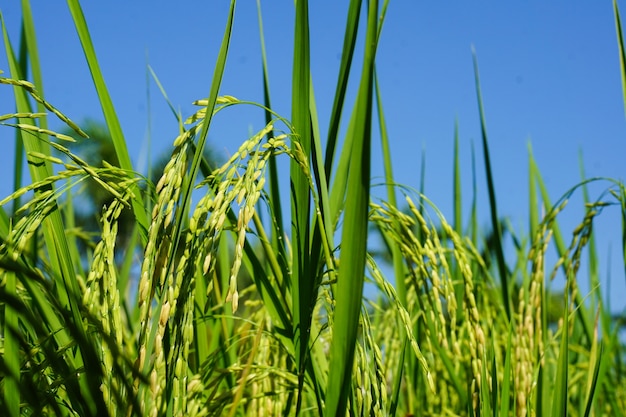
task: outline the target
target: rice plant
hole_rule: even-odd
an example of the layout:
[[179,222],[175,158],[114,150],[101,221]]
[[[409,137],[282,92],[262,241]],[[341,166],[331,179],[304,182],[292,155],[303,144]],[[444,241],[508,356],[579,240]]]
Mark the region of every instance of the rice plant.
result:
[[[593,222],[607,206],[616,206],[626,231],[626,188],[615,180],[583,179],[552,204],[529,149],[529,227],[526,235],[506,230],[498,212],[477,64],[475,70],[491,215],[491,232],[481,231],[476,220],[477,202],[474,196],[471,217],[463,223],[457,136],[452,168],[455,172],[454,221],[450,224],[423,192],[395,184],[381,92],[376,72],[376,52],[388,2],[351,0],[346,22],[344,47],[327,137],[322,138],[312,91],[307,0],[296,1],[291,115],[278,114],[272,107],[262,30],[264,103],[255,103],[220,92],[233,24],[235,4],[232,0],[209,92],[198,92],[197,111],[180,121],[181,130],[172,134],[171,154],[160,178],[154,182],[134,170],[116,112],[112,105],[78,0],[67,1],[96,87],[117,157],[98,166],[70,149],[73,136],[47,128],[52,117],[79,136],[88,136],[78,125],[45,99],[30,6],[23,1],[24,54],[17,54],[3,24],[3,40],[10,68],[0,79],[3,94],[13,90],[16,109],[0,109],[0,125],[23,145],[15,155],[15,191],[0,201],[0,410],[2,415],[219,416],[327,415],[428,416],[623,415],[626,408],[624,346],[619,334],[625,323],[612,317],[599,290],[597,261],[588,295],[579,290],[581,258],[597,258]],[[233,106],[253,106],[265,115],[266,126],[243,140],[229,160],[214,169],[203,153],[212,121]],[[77,196],[89,181],[109,196],[99,209],[99,232],[94,242],[76,222]],[[381,137],[387,196],[379,200],[371,196],[372,139]],[[562,232],[558,218],[575,192],[583,195],[586,213],[575,230]],[[289,190],[280,188],[278,159],[289,161]],[[358,25],[365,26],[363,57],[354,56]],[[367,247],[369,234],[381,235],[384,257]],[[550,280],[559,273],[567,280],[563,292],[550,291]],[[587,189],[589,182],[603,182],[606,191],[592,200]],[[512,240],[516,262],[506,264],[503,239]],[[345,90],[349,79],[358,81],[357,97],[350,103]],[[26,158],[31,179],[22,182],[19,162]],[[548,265],[546,252],[557,249],[558,261]],[[339,135],[342,114],[349,120],[345,135]],[[618,35],[622,46],[619,13],[614,2]],[[373,295],[363,292],[366,282],[377,288]],[[381,132],[372,132],[375,118]]]

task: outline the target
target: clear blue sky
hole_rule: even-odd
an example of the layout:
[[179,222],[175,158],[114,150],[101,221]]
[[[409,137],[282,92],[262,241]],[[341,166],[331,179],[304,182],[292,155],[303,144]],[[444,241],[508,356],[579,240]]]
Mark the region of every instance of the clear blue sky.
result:
[[[464,181],[464,203],[471,200],[471,145],[473,141],[477,155],[481,223],[488,225],[488,210],[480,144],[480,130],[472,66],[471,44],[477,50],[500,214],[508,216],[519,233],[528,232],[527,145],[531,140],[534,154],[554,201],[579,181],[578,154],[582,151],[587,175],[625,179],[626,130],[612,1],[574,1],[482,2],[480,6],[466,2],[391,1],[377,59],[397,181],[418,188],[421,152],[426,151],[426,193],[449,218],[452,214],[452,151],[454,124],[458,120]],[[177,125],[153,81],[150,85],[150,106],[147,98],[146,61],[153,67],[172,101],[186,117],[194,110],[190,102],[207,95],[228,8],[228,1],[84,1],[83,7],[97,54],[136,166],[145,166],[149,107],[154,155],[168,149],[177,132]],[[45,98],[78,122],[86,118],[102,119],[99,105],[71,18],[64,1],[32,1],[44,77]],[[328,121],[339,63],[347,1],[310,1],[313,79],[323,132]],[[245,0],[238,3],[231,49],[221,93],[255,101],[262,100],[260,51],[255,1]],[[262,1],[273,104],[277,111],[289,117],[293,16],[293,1]],[[618,209],[609,206],[596,226],[603,275],[611,274],[612,309],[622,311],[626,293]],[[209,136],[211,146],[228,156],[249,133],[262,127],[262,114],[236,109],[220,116]],[[13,130],[0,129],[3,196],[10,180]],[[0,5],[12,42],[17,45],[20,26],[20,1],[6,0]],[[561,219],[566,239],[582,218],[581,201],[577,197]],[[10,88],[0,89],[0,114],[13,111]],[[0,68],[8,72],[4,47],[0,47]],[[591,189],[593,199],[609,185],[604,183]],[[379,160],[374,162],[374,177],[383,175]]]

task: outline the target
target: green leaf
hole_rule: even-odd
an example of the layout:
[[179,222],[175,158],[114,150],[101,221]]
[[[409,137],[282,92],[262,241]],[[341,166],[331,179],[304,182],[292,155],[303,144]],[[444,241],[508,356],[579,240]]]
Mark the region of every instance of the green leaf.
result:
[[[82,9],[78,0],[67,0],[68,4],[89,68],[97,93],[109,132],[110,132],[113,143],[121,168],[128,171],[133,171],[133,168],[120,123],[103,77]],[[133,211],[141,232],[142,240],[146,243],[149,222],[139,188],[136,184],[131,184],[131,190],[134,195],[132,201]]]
[[491,224],[495,241],[495,248],[498,268],[500,279],[503,305],[508,318],[510,319],[512,307],[509,291],[509,273],[504,258],[501,227],[498,214],[489,149],[487,135],[486,125],[481,92],[477,59],[475,51],[473,49],[473,57],[477,95],[481,126],[483,150],[484,157],[490,207],[491,220]]
[[[290,168],[291,194],[292,242],[293,248],[292,259],[293,317],[295,354],[298,372],[298,395],[296,409],[296,415],[300,411],[311,322],[312,308],[315,296],[312,292],[313,286],[312,266],[310,256],[310,220],[311,198],[309,184],[309,177],[297,160],[292,159]],[[300,154],[302,158],[310,164],[311,150],[311,124],[309,107],[310,99],[310,67],[308,1],[302,0],[296,2],[296,12],[292,92],[292,123],[295,130],[292,142],[292,152]]]
[[340,263],[335,302],[333,339],[331,344],[330,361],[330,372],[326,397],[325,416],[340,416],[345,414],[351,390],[351,376],[361,307],[367,248],[369,197],[370,184],[372,101],[375,56],[376,48],[378,1],[369,2],[365,56],[360,85],[354,112],[354,133],[348,179],[348,183],[340,259]]
[[[43,234],[46,248],[50,258],[50,272],[57,285],[57,295],[62,306],[69,310],[79,338],[86,341],[84,326],[78,325],[83,322],[80,310],[80,291],[73,267],[74,263],[71,256],[65,234],[65,229],[59,208],[56,203],[43,221]],[[68,361],[77,368],[85,367],[85,378],[79,378],[80,388],[73,388],[84,396],[90,408],[86,413],[95,414],[95,410],[103,406],[101,393],[91,385],[87,379],[99,373],[93,369],[100,366],[97,360],[90,359],[90,345],[73,353],[68,353]],[[50,150],[44,143],[37,129],[23,136],[26,153],[50,154]],[[4,22],[1,16],[4,41],[11,73],[15,79],[23,79],[13,53]],[[31,178],[33,182],[41,181],[52,176],[52,169],[48,160],[40,164],[29,164]],[[24,89],[16,85],[14,89],[17,112],[22,113],[31,113],[31,107]],[[44,307],[47,321],[57,330],[67,326],[62,326],[49,308]],[[71,342],[67,332],[61,331],[54,335],[60,346],[66,346]],[[36,126],[34,119],[24,118],[19,118],[19,124]],[[35,193],[40,193],[52,190],[51,186],[46,190],[39,190]]]
[[[550,400],[552,403],[552,416],[567,416],[568,386],[569,346],[569,300],[568,291],[566,288],[566,299],[564,311],[563,324],[561,328],[561,341],[558,356],[556,379],[554,383],[553,394]],[[568,277],[570,280],[572,277]]]
[[510,398],[511,363],[512,351],[513,348],[512,343],[512,327],[509,323],[508,330],[508,334],[506,350],[505,363],[503,374],[503,379],[501,391],[500,402],[500,416],[504,417],[509,416]]
[[622,28],[620,15],[617,0],[613,0],[616,28],[617,40],[619,53],[620,69],[622,83],[622,87],[625,107],[626,112],[626,54]]
[[325,168],[326,178],[330,179],[340,124],[345,98],[354,52],[357,36],[362,0],[351,0],[348,13],[339,73],[334,99],[328,133],[327,145],[325,159]]

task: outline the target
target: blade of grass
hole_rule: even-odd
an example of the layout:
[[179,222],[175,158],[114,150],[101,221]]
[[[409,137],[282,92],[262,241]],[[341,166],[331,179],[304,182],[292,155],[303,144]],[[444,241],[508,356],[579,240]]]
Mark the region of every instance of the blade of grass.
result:
[[550,400],[552,403],[552,416],[567,416],[567,410],[568,379],[569,351],[569,292],[566,288],[566,299],[564,311],[563,322],[561,329],[561,340],[558,358],[556,377],[553,394]]
[[[276,284],[277,291],[266,291],[262,285],[257,284],[275,322],[280,322],[274,318],[279,316],[284,318],[280,325],[284,329],[288,329],[286,333],[291,337],[293,336],[291,319],[287,300],[289,288],[292,284],[287,278],[290,274],[287,250],[285,246],[285,238],[283,212],[278,173],[277,158],[274,154],[268,161],[269,179],[269,202],[272,220],[272,233],[268,240],[259,218],[255,215],[254,219],[271,268],[274,272],[275,280],[271,280]],[[262,18],[260,0],[257,0],[257,8],[263,72],[264,110],[266,125],[272,120],[269,80],[269,76]],[[280,295],[280,300],[271,301],[264,297],[269,294]],[[277,313],[274,309],[284,310],[283,314]],[[268,138],[274,137],[273,132],[269,132]],[[293,347],[286,349],[293,354]],[[261,277],[265,274],[255,274],[255,277]],[[287,344],[287,340],[282,340]]]
[[[420,173],[419,198],[418,202],[419,202],[418,208],[420,216],[425,219],[425,207],[424,203],[425,189],[425,184],[426,158],[426,148],[424,143],[423,145],[421,154]],[[425,234],[421,227],[417,227],[417,237],[419,241],[423,244],[425,240]]]
[[[213,334],[218,336],[211,338],[210,343],[205,352],[201,353],[199,348],[207,343],[201,342],[197,353],[198,357],[197,360],[200,365],[212,352],[221,351],[221,366],[224,370],[236,362],[237,358],[232,349],[228,349],[228,339],[232,334],[234,322],[232,318],[232,306],[225,304],[223,310],[223,315],[212,323],[212,330],[205,335]],[[219,263],[226,267],[220,268],[216,271],[216,279],[219,284],[214,284],[217,298],[221,301],[225,298],[229,283],[229,268],[226,266],[231,264],[228,248],[228,236],[222,235],[220,238],[218,250]],[[225,376],[225,382],[228,389],[232,389],[236,384],[232,375],[228,373]],[[196,296],[199,300],[198,308],[207,304],[201,304],[207,293],[199,288],[196,292]],[[202,330],[204,326],[195,326],[198,333]],[[205,315],[203,311],[201,315]]]
[[615,17],[616,30],[620,65],[620,71],[622,83],[622,88],[624,100],[625,108],[626,113],[626,54],[624,42],[620,15],[617,0],[613,0],[613,5]]
[[469,227],[469,236],[471,241],[475,247],[478,247],[478,217],[477,219],[478,207],[477,176],[475,152],[473,141],[471,145],[472,177],[472,201],[470,214]]
[[[312,265],[316,265],[319,269],[324,267],[320,265],[321,255],[324,252],[328,264],[327,267],[331,272],[335,270],[332,260],[331,252],[334,247],[333,227],[330,207],[328,182],[324,169],[324,165],[322,157],[323,150],[320,138],[321,136],[318,119],[313,87],[311,83],[310,101],[312,152],[312,167],[317,193],[316,203],[319,208],[318,213],[315,217],[315,221],[314,232],[311,243],[311,255]],[[317,293],[321,276],[318,275],[312,292]]]
[[[21,130],[16,130],[15,135],[14,173],[13,180],[13,191],[17,190],[22,187],[23,177],[24,160],[25,156],[24,151],[24,145]],[[19,65],[22,74],[28,74],[28,53],[26,37],[26,30],[24,24],[22,24],[19,55]],[[13,202],[12,207],[12,213],[15,213],[21,205],[21,198],[17,197]]]
[[535,164],[532,152],[532,147],[530,141],[527,143],[529,158],[529,185],[528,183],[529,191],[529,222],[530,228],[529,232],[531,237],[535,236],[538,229],[539,221],[539,204],[537,199],[536,180],[534,173],[533,167]]
[[[32,16],[29,0],[22,0],[21,4],[22,6],[23,24],[24,38],[30,61],[34,84],[36,85],[39,92],[42,97],[45,97],[43,86],[43,79],[40,67],[40,63],[36,38],[35,28]],[[39,118],[40,128],[47,129],[47,118]],[[37,111],[42,113],[46,111],[44,104],[37,101]]]
[[[454,135],[453,166],[453,214],[454,222],[453,226],[455,231],[459,236],[463,236],[462,207],[462,190],[461,171],[459,151],[459,137],[458,120],[455,120]],[[462,313],[463,304],[462,302],[464,294],[462,274],[457,262],[453,260],[451,255],[450,263],[453,268],[452,272],[454,285],[454,290],[457,301],[457,313],[460,317]]]
[[[64,206],[62,211],[64,223],[67,230],[76,230],[76,217],[74,207],[72,190],[69,186],[66,192],[66,201],[63,202]],[[87,276],[81,261],[81,250],[80,252],[76,236],[72,234],[68,234],[66,238],[68,243],[68,248],[71,254],[71,258],[75,261],[74,266],[76,273],[82,276]]]
[[[300,412],[301,405],[312,311],[312,303],[315,296],[312,292],[313,282],[310,260],[310,215],[311,197],[309,187],[309,177],[297,161],[293,158],[290,163],[292,236],[293,251],[292,256],[292,270],[294,343],[298,376],[298,392],[296,406],[296,415]],[[311,124],[309,107],[310,99],[310,58],[308,0],[296,1],[294,53],[292,81],[292,122],[295,129],[295,136],[292,141],[292,146],[295,152],[300,152],[306,161],[310,161],[311,149]]]
[[[529,181],[528,185],[529,199],[529,232],[532,240],[539,230],[540,206],[538,198],[537,184],[538,182],[536,164],[534,158],[530,141],[527,144],[528,150],[528,175]],[[535,409],[537,416],[540,417],[544,414],[544,404],[543,400],[545,385],[544,383],[546,374],[544,365],[539,364],[540,367],[537,373],[537,397]],[[548,337],[549,336],[547,314],[548,309],[547,304],[547,297],[541,296],[541,327],[542,343],[546,344],[549,342]]]
[[581,402],[581,406],[584,405],[583,417],[588,417],[591,413],[594,397],[598,387],[602,387],[602,383],[600,379],[600,373],[604,368],[602,367],[604,346],[603,342],[598,343],[598,323],[600,315],[600,309],[598,309],[596,317],[596,322],[594,334],[594,340],[591,341],[591,346],[589,358],[589,364],[593,363],[593,367],[589,366],[587,377],[587,384],[586,388],[587,394],[585,401]]
[[[4,360],[7,367],[7,376],[4,383],[3,390],[4,398],[12,400],[7,402],[7,414],[11,416],[19,416],[21,399],[20,390],[20,360],[18,340],[12,331],[7,331],[4,337]],[[21,188],[24,151],[23,139],[20,130],[16,130],[15,138],[16,150],[14,157],[14,177],[13,191]],[[32,21],[27,17],[23,17],[22,24],[22,36],[20,44],[20,60],[21,73],[27,73],[28,52],[26,31],[33,26],[27,27],[27,23]],[[19,312],[14,310],[11,306],[6,304],[4,314],[4,329],[18,329]],[[5,280],[6,289],[9,294],[15,294],[17,289],[17,280],[14,273],[8,271]],[[21,206],[20,198],[13,200],[13,214]],[[23,14],[30,13],[28,2],[22,1]],[[2,236],[8,236],[8,229]],[[38,69],[38,64],[32,66]],[[34,57],[38,55],[33,52]],[[4,210],[1,212],[6,216]]]
[[389,416],[395,416],[397,411],[401,389],[401,385],[403,377],[404,365],[405,356],[408,349],[408,338],[405,333],[405,337],[403,347],[400,351],[400,355],[394,376],[392,388],[391,393],[391,398],[389,410]]
[[362,0],[351,0],[348,13],[339,73],[334,99],[329,126],[325,160],[325,170],[326,178],[330,179],[342,112],[351,68],[358,31],[358,27],[361,8]]
[[331,220],[334,227],[336,227],[344,207],[346,197],[346,193],[351,157],[352,144],[355,136],[355,112],[351,115],[343,145],[342,151],[339,156],[338,164],[332,179],[330,196],[331,212]]
[[[130,158],[120,123],[103,77],[82,9],[78,0],[67,0],[68,6],[72,15],[76,30],[80,40],[100,102],[101,107],[106,121],[121,168],[128,171],[132,171],[133,167]],[[147,234],[149,222],[139,188],[135,183],[130,186],[134,195],[132,201],[133,211],[137,222],[140,228],[143,243],[147,242]]]
[[[332,253],[334,247],[333,228],[330,213],[329,190],[326,176],[324,171],[323,154],[319,124],[313,86],[311,80],[310,91],[310,108],[312,156],[311,162],[318,198],[314,198],[315,208],[313,231],[310,247],[310,266],[315,273],[311,276],[312,280],[310,291],[313,298],[311,302],[311,313],[316,301],[315,299],[322,281],[323,271],[327,270],[332,281],[337,276]],[[320,344],[315,344],[309,354],[310,358],[307,368],[313,370],[308,374],[315,389],[319,410],[321,411],[325,395],[325,384],[320,383],[326,378],[328,368],[327,357],[320,349]],[[319,325],[313,319],[312,313],[309,333],[317,334]]]
[[[181,239],[182,231],[187,224],[188,214],[191,198],[198,172],[203,164],[203,150],[205,146],[208,133],[224,71],[232,30],[236,0],[231,0],[229,12],[222,41],[216,62],[208,98],[206,102],[205,115],[200,132],[197,138],[197,143],[191,145],[194,153],[189,170],[183,178],[180,197],[174,216],[171,244],[167,256],[167,263],[164,267],[166,275],[171,273]],[[149,330],[146,322],[142,326],[140,339],[146,338],[146,355],[151,355],[153,350],[158,326],[152,326]],[[167,291],[163,290],[154,307],[154,314],[156,318],[160,316]],[[174,382],[173,378],[169,378],[163,383],[167,386],[164,392],[171,393]],[[140,372],[147,373],[151,365],[150,361],[145,361]],[[189,281],[179,283],[179,285],[189,285]],[[187,280],[192,280],[193,276],[185,276]],[[197,285],[196,291],[202,287]],[[145,387],[140,387],[141,391]]]
[[[195,146],[193,158],[187,177],[188,181],[183,181],[183,190],[180,204],[176,211],[176,220],[174,224],[173,241],[167,267],[168,272],[172,270],[173,265],[186,221],[188,212],[191,202],[192,193],[195,185],[195,179],[204,162],[203,155],[203,151],[205,147],[209,129],[211,122],[225,68],[232,33],[236,0],[231,0],[229,11],[223,37],[211,81],[211,86],[207,102],[205,116],[200,133]],[[202,299],[207,293],[198,295]],[[159,305],[157,310],[162,309]],[[169,384],[174,381],[168,381]]]
[[[153,177],[152,146],[153,141],[152,132],[152,110],[151,106],[150,73],[151,69],[149,63],[149,56],[147,48],[145,52],[146,70],[146,111],[147,115],[146,126],[146,138],[147,144],[145,152],[146,152],[147,166],[146,177],[150,179]],[[145,199],[147,200],[145,204],[148,212],[151,212],[152,206],[150,199]]]
[[4,207],[0,207],[0,236],[3,240],[7,240],[10,228],[11,220],[8,215],[4,209]]
[[[2,359],[7,367],[7,372],[4,376],[3,381],[4,381],[2,394],[4,399],[12,399],[5,402],[7,407],[6,414],[12,417],[16,417],[20,415],[20,405],[21,401],[20,384],[20,368],[21,362],[19,346],[19,342],[15,334],[11,331],[6,331],[4,334],[3,346],[4,350]],[[3,329],[18,329],[20,313],[15,310],[7,303],[4,307],[4,318]],[[4,280],[7,292],[10,294],[16,294],[17,286],[17,281],[14,273],[7,271]]]
[[624,261],[624,271],[626,274],[626,187],[624,187],[624,184],[621,184],[619,188],[619,193],[620,209],[622,216],[621,215],[622,221],[622,258]]
[[351,377],[362,299],[367,247],[367,243],[370,177],[370,158],[374,63],[376,48],[378,2],[374,0],[369,3],[364,64],[360,86],[355,105],[355,133],[351,153],[345,214],[346,221],[342,232],[341,265],[339,269],[334,317],[334,325],[330,356],[330,372],[326,398],[325,415],[332,416],[345,415],[351,388]]
[[[383,156],[383,162],[387,192],[387,201],[390,206],[397,208],[397,203],[394,178],[392,166],[390,144],[384,113],[382,99],[377,75],[374,71],[375,95],[379,126],[381,138],[381,145]],[[387,244],[391,253],[395,282],[398,298],[403,307],[407,308],[407,302],[404,266],[404,262],[398,242],[392,239],[388,239]],[[392,401],[390,407],[390,415],[395,415],[398,404],[401,385],[404,373],[406,351],[411,348],[405,341],[404,346],[401,352],[401,361],[398,366],[397,374],[394,378],[392,397]],[[407,375],[419,375],[419,371],[417,368],[417,362],[413,355],[409,355],[406,362],[409,370]],[[406,339],[406,333],[401,328],[399,337]],[[394,219],[393,229],[399,230],[395,217]],[[413,390],[407,390],[409,395],[413,395]]]
[[[213,75],[211,82],[211,86],[207,102],[205,118],[203,122],[201,131],[198,137],[193,158],[188,176],[191,180],[186,183],[183,190],[180,206],[177,210],[173,244],[171,251],[175,255],[180,240],[184,224],[183,218],[186,216],[191,200],[191,195],[195,185],[194,179],[196,178],[203,160],[203,151],[205,147],[209,128],[212,118],[225,68],[232,33],[236,0],[231,0],[230,6],[223,38],[218,55]],[[175,256],[170,256],[170,265],[168,265],[168,271]]]
[[[287,262],[287,256],[284,244],[279,244],[279,242],[283,242],[284,228],[283,212],[282,208],[276,157],[274,154],[268,162],[269,176],[269,189],[274,231],[271,236],[273,246],[279,255],[278,259],[284,271],[288,271]],[[257,8],[261,49],[263,80],[264,106],[268,109],[264,111],[265,117],[265,123],[269,124],[272,119],[272,113],[268,110],[272,108],[271,103],[270,95],[269,76],[267,64],[267,60],[260,0],[257,0]],[[273,137],[273,132],[269,132],[269,138]]]
[[505,311],[509,320],[511,319],[511,301],[509,293],[509,283],[508,270],[505,262],[502,241],[502,236],[497,207],[489,149],[484,111],[481,91],[477,58],[475,50],[472,48],[476,87],[481,126],[483,150],[484,157],[490,207],[491,221],[494,235],[497,264],[500,277],[502,296]]
[[[383,161],[387,191],[387,199],[389,206],[397,208],[397,203],[395,187],[395,183],[392,166],[390,144],[385,119],[381,94],[376,72],[374,72],[375,94],[381,139],[381,144],[383,156]],[[406,292],[406,285],[404,281],[404,265],[400,249],[396,241],[389,241],[394,271],[396,290],[401,303],[405,308],[407,307]],[[395,230],[398,227],[394,226]]]
[[505,361],[505,364],[503,374],[503,379],[500,400],[500,416],[504,417],[509,416],[510,398],[511,363],[512,343],[512,328],[509,324]]
[[[485,365],[481,367],[480,376],[481,374],[479,393],[479,408],[481,416],[490,416],[495,417],[496,411],[495,405],[492,401],[498,396],[497,387],[497,378],[492,378],[492,385],[489,384],[488,371],[487,363],[491,363],[494,370],[495,368],[495,359],[493,356],[493,346],[490,346],[489,352],[483,352],[481,360]],[[492,356],[490,361],[489,356]]]
[[[21,74],[28,74],[29,70],[29,60],[30,60],[33,79],[35,86],[37,87],[42,98],[44,98],[43,81],[39,63],[39,57],[33,20],[30,5],[28,0],[22,0],[21,4],[22,8],[22,27],[20,43],[19,60],[19,67],[21,70]],[[14,191],[21,187],[22,181],[25,153],[23,137],[20,130],[16,135],[16,153],[14,158],[15,162]],[[47,129],[47,117],[42,117],[36,123],[43,129]],[[46,112],[46,108],[42,102],[36,101],[37,112],[42,113]],[[21,205],[21,199],[19,198],[13,202],[13,214]],[[37,240],[36,236],[32,243],[32,247],[37,248]],[[44,146],[43,151],[49,154],[49,148]],[[35,256],[35,250],[32,255]]]
[[[564,241],[557,218],[551,223],[551,228],[558,257],[564,257],[564,261],[562,264],[562,270],[566,275],[571,263],[571,259],[564,255],[567,251],[567,247]],[[576,315],[581,321],[585,333],[588,341],[592,339],[592,325],[588,314],[587,309],[582,300],[581,294],[576,291],[575,300],[577,306]],[[548,192],[539,169],[531,158],[530,162],[532,170],[540,191],[544,206],[548,211],[553,208]],[[572,189],[566,194],[569,194],[574,190]]]
[[[591,293],[595,294],[595,297],[591,297],[593,303],[588,306],[589,310],[593,310],[602,304],[602,298],[601,287],[599,277],[599,266],[595,234],[593,230],[589,237],[588,250],[588,268],[589,288]],[[587,184],[585,183],[581,186],[584,207],[587,207],[590,202],[589,192]],[[579,169],[581,177],[581,181],[585,181],[585,175],[582,151],[579,151]]]
[[[73,267],[74,263],[71,258],[65,234],[65,230],[58,206],[56,204],[43,222],[43,231],[44,239],[50,258],[52,275],[57,281],[57,294],[62,305],[68,309],[75,324],[83,322],[80,311],[79,302],[79,296],[80,292]],[[86,378],[79,378],[80,391],[90,406],[89,413],[94,414],[96,410],[104,406],[101,393],[93,391]],[[84,346],[73,354],[68,355],[68,360],[78,368],[85,366],[86,371],[99,366],[98,361],[87,361],[83,354],[89,355],[90,346]],[[11,74],[17,79],[22,79],[4,23],[0,14],[5,46]],[[49,154],[49,148],[45,146],[37,133],[23,135],[26,153],[35,152]],[[39,164],[28,164],[33,182],[44,180],[52,175],[52,170],[49,161]],[[23,88],[14,87],[17,111],[23,113],[31,113],[30,104]],[[65,332],[61,331],[57,335],[62,347],[70,342]],[[76,326],[82,340],[88,340],[84,335],[85,331],[84,326]],[[30,119],[19,118],[20,123],[27,125],[34,125],[34,121]],[[46,317],[53,322],[57,321],[51,317]],[[47,190],[37,190],[38,194]]]
[[[458,121],[455,121],[454,138],[453,163],[453,186],[454,222],[453,226],[455,231],[460,235],[463,235],[462,224],[462,198],[461,177],[461,173],[459,155],[459,144]],[[458,280],[458,276],[454,278]]]
[[[317,324],[312,321],[314,307],[324,267],[320,262],[324,258],[327,262],[326,268],[332,275],[335,268],[332,262],[333,239],[328,194],[328,188],[324,168],[317,113],[310,74],[304,74],[304,68],[309,68],[308,7],[303,4],[296,14],[296,39],[301,48],[297,46],[294,55],[294,88],[303,91],[305,82],[309,83],[308,105],[305,110],[303,95],[294,94],[293,119],[297,129],[296,118],[300,118],[299,125],[308,131],[308,135],[298,132],[300,151],[309,159],[317,189],[316,208],[313,229],[310,225],[311,194],[308,185],[311,181],[310,174],[304,172],[292,160],[292,217],[298,213],[297,229],[305,232],[299,234],[297,244],[301,249],[301,253],[305,258],[298,263],[300,270],[293,269],[301,278],[292,282],[294,293],[298,299],[293,308],[294,316],[299,315],[294,321],[295,328],[296,355],[298,365],[299,386],[296,410],[300,410],[302,399],[302,387],[306,376],[314,389],[319,413],[322,413],[325,387],[323,383],[327,370],[326,359],[319,344],[309,345],[311,334],[318,334]],[[293,181],[296,168],[299,171]],[[299,336],[298,329],[302,329]]]

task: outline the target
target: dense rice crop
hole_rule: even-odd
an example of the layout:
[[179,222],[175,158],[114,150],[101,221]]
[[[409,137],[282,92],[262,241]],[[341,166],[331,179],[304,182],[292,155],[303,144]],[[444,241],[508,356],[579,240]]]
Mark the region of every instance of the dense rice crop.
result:
[[[624,324],[610,315],[600,290],[598,268],[580,273],[582,256],[597,260],[592,223],[607,205],[618,206],[620,226],[626,236],[626,189],[621,181],[604,180],[606,191],[592,199],[583,180],[552,205],[532,155],[529,159],[529,236],[525,241],[513,235],[515,262],[505,260],[503,224],[498,216],[476,59],[475,69],[492,227],[487,239],[478,230],[475,199],[469,222],[462,222],[460,197],[454,203],[454,223],[450,224],[424,194],[395,184],[375,63],[387,2],[352,0],[346,22],[345,42],[327,137],[322,139],[311,84],[307,1],[296,1],[291,114],[281,115],[272,110],[265,68],[266,102],[254,104],[220,92],[236,5],[232,2],[208,97],[198,91],[197,112],[180,121],[181,131],[172,133],[172,151],[159,179],[144,178],[133,167],[115,110],[110,99],[78,0],[67,0],[99,96],[115,153],[115,163],[92,164],[70,144],[86,133],[39,93],[42,86],[32,19],[27,0],[24,7],[24,54],[17,54],[4,29],[4,47],[10,66],[0,80],[3,95],[13,91],[16,109],[0,109],[2,132],[15,132],[24,148],[15,155],[17,177],[25,154],[31,179],[0,202],[0,413],[7,416],[30,415],[228,415],[381,415],[553,416],[623,415],[626,408],[624,345],[618,334]],[[214,168],[204,151],[212,120],[231,106],[255,106],[265,113],[266,126],[251,135],[227,161]],[[98,232],[94,240],[76,220],[76,195],[86,183],[108,196],[97,212]],[[387,198],[371,199],[372,139],[381,136]],[[575,230],[561,231],[558,220],[572,193],[583,193],[586,211]],[[365,28],[363,59],[354,59],[358,24]],[[380,235],[385,256],[376,256],[367,246],[369,235]],[[289,190],[280,188],[278,160],[288,161]],[[567,281],[563,292],[549,292],[547,283],[558,272]],[[345,101],[348,79],[359,80],[355,101]],[[60,120],[68,129],[59,133],[48,129],[49,117]],[[455,188],[460,188],[458,151],[454,151]],[[545,253],[556,248],[558,260],[548,265]],[[582,279],[589,280],[591,291],[584,295],[578,288]],[[342,137],[339,127],[342,114],[349,122]],[[381,128],[380,136],[371,131],[375,117]],[[615,3],[620,48],[624,45]],[[367,282],[377,291],[363,293]]]

